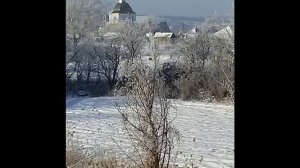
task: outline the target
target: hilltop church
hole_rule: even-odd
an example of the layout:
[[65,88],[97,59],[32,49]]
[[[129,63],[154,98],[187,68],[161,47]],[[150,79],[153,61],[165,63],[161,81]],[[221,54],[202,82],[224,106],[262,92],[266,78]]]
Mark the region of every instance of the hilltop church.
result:
[[[136,14],[128,3],[124,0],[119,0],[110,13],[105,17],[106,23],[111,24],[116,24],[124,22],[135,22],[139,24],[150,24],[151,21],[149,16],[136,16]],[[175,36],[175,34],[170,31],[169,26],[168,26],[166,21],[162,21],[158,22],[154,20],[154,24],[153,22],[154,27],[150,32],[146,34],[146,37],[149,38],[153,36],[154,39],[162,41],[167,41],[167,43],[171,42],[171,44],[174,40]],[[115,33],[108,33],[107,37],[108,36]]]
[[124,0],[119,0],[119,1],[115,6],[111,12],[109,14],[109,22],[112,23],[118,23],[124,21],[132,21],[132,22],[136,21],[136,14],[132,9],[130,5]]

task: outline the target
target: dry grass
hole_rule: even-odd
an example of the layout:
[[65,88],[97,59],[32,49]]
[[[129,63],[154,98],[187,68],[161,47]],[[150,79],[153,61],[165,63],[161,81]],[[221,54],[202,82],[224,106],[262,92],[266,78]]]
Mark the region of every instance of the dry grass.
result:
[[[86,155],[82,152],[77,149],[76,150],[74,149],[70,150],[70,147],[66,152],[66,164],[67,168],[139,168],[139,167],[129,160],[124,160],[113,155],[107,154],[108,155],[93,156],[89,158],[85,159]],[[174,164],[169,165],[169,168],[198,168],[199,165],[202,160],[202,158],[199,160],[194,159],[190,158],[186,158],[186,162],[183,167],[178,167],[178,165]],[[145,168],[152,168],[150,167],[142,167]]]
[[103,156],[87,155],[82,152],[78,150],[73,149],[71,150],[67,150],[66,153],[66,164],[67,168],[117,168],[122,167],[117,158],[118,157],[106,155],[108,156]]
[[[69,168],[135,168],[132,163],[126,160],[122,160],[121,158],[117,158],[115,155],[106,153],[105,152],[101,152],[101,154],[96,154],[92,152],[90,153],[83,153],[84,149],[83,148],[79,148],[74,145],[74,141],[72,138],[68,138],[68,142],[72,141],[72,143],[68,143],[67,145],[66,152],[66,167]],[[95,152],[99,153],[98,149],[96,149]]]

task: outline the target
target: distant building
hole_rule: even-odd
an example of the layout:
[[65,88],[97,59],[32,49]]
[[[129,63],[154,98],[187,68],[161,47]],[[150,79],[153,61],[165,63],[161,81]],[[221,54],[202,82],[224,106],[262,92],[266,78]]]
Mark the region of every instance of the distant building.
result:
[[179,35],[185,38],[196,37],[199,32],[200,32],[198,27],[196,25],[196,27],[191,30],[190,30],[185,33],[179,32]]
[[225,39],[231,42],[233,42],[234,37],[233,37],[234,35],[232,30],[230,26],[228,26],[215,33],[214,34],[215,37],[219,39]]
[[137,23],[146,24],[150,22],[148,21],[154,20],[152,17],[143,15],[137,15],[136,17],[136,21]]
[[170,32],[169,26],[168,26],[167,22],[160,22],[158,25],[158,27],[156,31],[157,32]]
[[174,33],[170,32],[162,32],[164,33],[160,32],[156,32],[153,37],[156,38],[175,38],[175,37]]
[[[234,45],[234,30],[233,32],[230,26],[228,26],[215,33],[214,34],[215,37],[220,40],[225,40],[231,44],[232,45]],[[231,50],[234,55],[234,49]]]
[[124,1],[126,0],[119,0],[119,2],[115,5],[114,9],[110,12],[109,17],[109,22],[112,23],[118,23],[124,21],[132,21],[132,22],[136,21],[136,13],[135,13],[127,2]]
[[161,44],[165,44],[170,45],[174,44],[175,40],[176,37],[174,33],[170,32],[157,32],[153,35],[153,39]]
[[189,33],[191,33],[195,34],[199,32],[199,30],[197,26],[193,29],[189,31],[191,32]]

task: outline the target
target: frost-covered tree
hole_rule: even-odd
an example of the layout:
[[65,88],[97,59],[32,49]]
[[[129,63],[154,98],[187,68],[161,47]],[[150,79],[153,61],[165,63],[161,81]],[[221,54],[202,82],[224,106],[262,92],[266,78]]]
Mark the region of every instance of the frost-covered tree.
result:
[[121,59],[123,55],[123,51],[121,49],[121,41],[119,37],[115,35],[115,37],[108,39],[105,40],[105,43],[97,44],[93,46],[94,52],[94,53],[96,60],[97,72],[102,75],[107,79],[110,89],[111,90],[113,90],[115,84],[118,76],[119,67]]
[[89,44],[88,44],[91,40],[91,38],[102,22],[104,13],[103,10],[103,0],[67,0],[66,3],[66,63],[67,75],[66,73],[67,88],[72,77],[76,76],[77,81],[81,88],[84,80],[89,83],[92,71],[92,63],[93,59],[89,53]]
[[135,58],[139,56],[140,56],[140,54],[141,50],[145,43],[145,36],[148,31],[149,31],[145,24],[138,24],[129,22],[121,25],[120,26],[118,30],[118,33],[119,31],[123,46],[126,48],[127,54],[126,52],[126,57],[131,61]]
[[172,153],[175,141],[173,140],[179,139],[179,133],[174,126],[173,122],[176,117],[171,117],[170,112],[172,105],[171,101],[166,98],[166,89],[163,81],[159,74],[158,57],[158,51],[154,49],[153,56],[154,66],[152,67],[146,66],[141,58],[136,59],[128,68],[131,72],[127,74],[129,79],[124,86],[126,91],[125,96],[126,98],[121,102],[126,107],[118,106],[118,110],[122,117],[123,125],[128,134],[135,152],[130,156],[126,153],[129,156],[130,160],[134,162],[134,167],[161,168],[166,168],[173,167],[172,163]]
[[66,3],[66,43],[67,41],[66,47],[67,55],[66,59],[67,67],[72,60],[79,52],[80,48],[78,46],[82,39],[92,36],[99,27],[103,19],[103,5],[102,0],[67,0]]
[[179,53],[182,57],[184,61],[190,64],[192,64],[196,66],[200,66],[202,69],[205,65],[206,61],[208,58],[211,52],[212,44],[212,36],[207,33],[200,33],[202,34],[197,34],[195,38],[186,38],[186,40],[182,43],[180,48]]
[[213,34],[202,32],[195,37],[185,39],[183,43],[180,46],[179,52],[178,52],[181,57],[181,61],[178,65],[182,71],[180,78],[176,80],[175,84],[180,91],[181,98],[186,100],[189,99],[199,99],[220,100],[228,97],[234,100],[234,39],[229,39],[217,38]]

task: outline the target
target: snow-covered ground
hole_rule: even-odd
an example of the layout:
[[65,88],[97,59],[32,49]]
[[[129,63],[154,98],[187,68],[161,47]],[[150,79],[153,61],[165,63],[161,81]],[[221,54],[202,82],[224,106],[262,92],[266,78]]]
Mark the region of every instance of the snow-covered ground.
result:
[[[180,132],[182,136],[180,144],[176,149],[179,153],[177,161],[180,166],[191,161],[197,164],[202,157],[203,160],[198,167],[213,168],[221,168],[234,167],[234,109],[233,105],[229,105],[217,103],[190,102],[177,100],[173,102],[176,104],[177,110],[173,109],[171,110],[173,114],[177,111],[177,117],[174,122],[175,126]],[[104,151],[112,151],[120,155],[124,155],[116,143],[118,143],[126,152],[130,152],[131,147],[126,135],[122,128],[120,116],[114,104],[121,98],[112,97],[80,98],[76,97],[74,98],[67,98],[66,103],[66,128],[67,134],[72,133],[78,144],[88,148],[93,148],[98,147]]]

